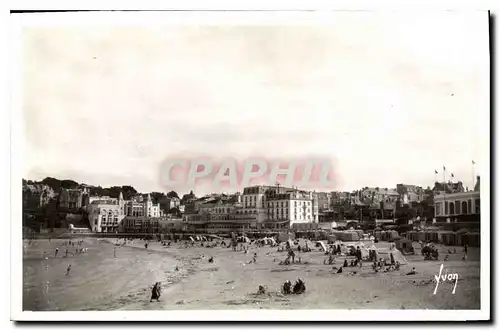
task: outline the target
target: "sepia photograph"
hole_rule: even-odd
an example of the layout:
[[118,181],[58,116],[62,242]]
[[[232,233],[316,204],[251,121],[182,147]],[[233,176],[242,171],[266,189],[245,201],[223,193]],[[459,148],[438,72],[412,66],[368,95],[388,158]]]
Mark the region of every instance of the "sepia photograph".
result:
[[375,11],[233,12],[229,11],[13,13],[13,70],[11,159],[12,295],[11,318],[15,320],[312,320],[436,320],[473,321],[490,319],[490,16],[489,11],[439,11],[415,12]]

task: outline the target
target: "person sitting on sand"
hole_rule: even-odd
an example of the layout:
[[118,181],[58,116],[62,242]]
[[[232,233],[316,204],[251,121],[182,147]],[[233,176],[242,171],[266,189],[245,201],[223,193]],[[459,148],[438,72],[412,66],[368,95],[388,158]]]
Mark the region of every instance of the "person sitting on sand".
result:
[[346,258],[344,261],[343,267],[348,267],[348,263]]
[[300,294],[304,293],[306,289],[304,281],[302,281],[299,277],[293,287],[293,293],[296,294]]
[[161,295],[161,284],[160,282],[156,282],[152,289],[151,297],[150,301],[151,303],[154,299],[158,301],[159,303],[159,299]]
[[288,295],[291,294],[292,286],[292,284],[290,280],[286,280],[284,284],[283,285],[283,293],[284,295]]
[[337,274],[344,272],[343,271],[343,267],[340,267],[337,272]]
[[213,257],[210,257],[208,260],[209,263],[213,263],[214,261]]
[[412,271],[409,272],[405,275],[415,275],[416,274],[415,267],[414,268],[413,266]]
[[260,295],[262,295],[266,293],[266,291],[265,286],[261,285],[260,284],[258,290],[257,294]]

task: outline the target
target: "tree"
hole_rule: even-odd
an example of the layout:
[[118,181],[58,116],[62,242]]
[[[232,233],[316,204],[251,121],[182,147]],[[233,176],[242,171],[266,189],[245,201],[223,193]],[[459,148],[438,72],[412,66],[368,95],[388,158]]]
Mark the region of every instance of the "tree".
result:
[[169,191],[171,192],[168,192],[166,196],[169,198],[174,198],[172,197],[179,198],[178,194],[174,191]]
[[136,195],[137,195],[138,192],[136,191],[134,187],[130,186],[122,186],[122,189],[123,197],[125,200],[129,200]]
[[164,193],[160,192],[152,192],[150,195],[152,199],[153,203],[155,203],[155,204],[162,200],[166,197]]

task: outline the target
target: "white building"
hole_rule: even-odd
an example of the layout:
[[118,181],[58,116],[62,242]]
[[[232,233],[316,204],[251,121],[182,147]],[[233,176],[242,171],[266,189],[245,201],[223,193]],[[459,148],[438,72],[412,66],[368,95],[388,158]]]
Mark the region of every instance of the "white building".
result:
[[93,232],[120,232],[132,229],[142,230],[145,227],[150,228],[150,219],[156,219],[164,216],[160,208],[159,204],[153,204],[149,193],[144,201],[141,196],[128,201],[124,200],[121,192],[118,199],[105,196],[103,197],[89,197],[90,204],[87,207],[88,216],[90,225]]
[[[275,228],[290,228],[297,223],[317,223],[318,219],[317,206],[314,202],[313,195],[311,192],[307,192],[296,190],[291,191],[286,189],[287,192],[283,193],[270,192],[266,197],[268,206],[267,213],[268,215],[266,227]],[[314,213],[316,209],[316,215]]]
[[107,197],[94,197],[90,200],[92,201],[87,207],[89,221],[92,232],[117,232],[121,230],[122,226],[122,222],[125,216],[125,201],[123,200],[123,196],[121,193],[118,199]]

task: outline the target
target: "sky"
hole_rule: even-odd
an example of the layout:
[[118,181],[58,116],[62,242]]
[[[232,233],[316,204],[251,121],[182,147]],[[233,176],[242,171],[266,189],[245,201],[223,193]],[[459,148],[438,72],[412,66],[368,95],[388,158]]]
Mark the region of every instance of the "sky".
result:
[[[38,180],[48,176],[102,186],[131,185],[141,192],[165,191],[159,176],[162,161],[173,156],[209,155],[215,158],[276,157],[297,159],[312,154],[335,160],[338,190],[349,191],[365,187],[395,187],[397,183],[431,186],[435,179],[442,179],[442,165],[467,187],[472,185],[472,159],[481,166],[481,145],[487,141],[481,115],[488,112],[489,68],[487,14],[445,12],[431,15],[417,12],[410,15],[344,12],[334,15],[330,25],[206,25],[104,26],[66,27],[62,26],[25,28],[23,36],[23,98],[24,144],[23,178]],[[195,193],[209,193],[212,187],[195,187]]]

